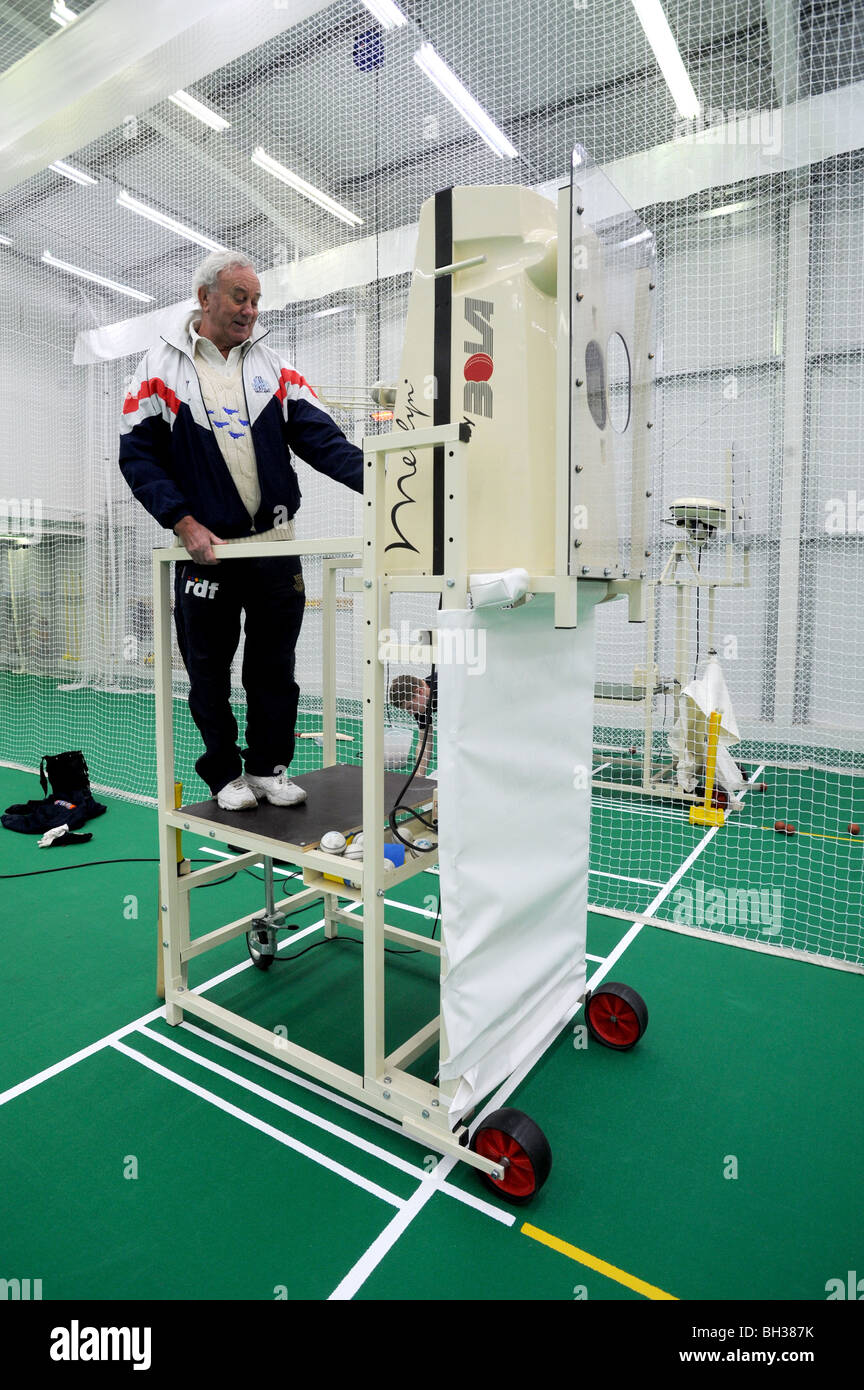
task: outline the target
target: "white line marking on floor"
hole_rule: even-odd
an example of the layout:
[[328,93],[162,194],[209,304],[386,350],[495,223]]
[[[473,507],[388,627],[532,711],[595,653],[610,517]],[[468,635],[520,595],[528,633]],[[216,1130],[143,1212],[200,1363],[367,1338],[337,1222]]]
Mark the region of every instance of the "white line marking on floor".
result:
[[593,869],[589,869],[589,874],[597,875],[646,886],[660,887],[664,886],[662,882],[631,876]]
[[623,802],[617,802],[609,798],[592,798],[592,812],[598,812],[604,810],[634,814],[675,821],[684,826],[688,825],[689,803],[687,805],[686,811],[662,807],[652,808],[640,806],[633,806]]
[[180,1027],[219,1048],[271,1072],[312,1093],[396,1133],[404,1133],[400,1124],[351,1100],[340,1092],[332,1091],[299,1074],[257,1055],[233,1043],[184,1020]]
[[[113,1044],[115,1040],[121,1038],[158,1018],[164,1018],[165,1008],[163,1004],[123,1026],[0,1093],[0,1107],[36,1086],[51,1079],[77,1063]],[[239,973],[252,967],[251,959],[240,963],[194,988],[193,993],[203,993]],[[323,919],[293,933],[283,945],[297,941],[323,927]]]
[[127,1034],[136,1030],[142,1025],[164,1014],[164,1004],[153,1011],[109,1034],[13,1086],[0,1094],[0,1105],[5,1104],[38,1085],[54,1077],[70,1067],[102,1050]]
[[345,1276],[337,1287],[330,1295],[328,1301],[346,1301],[352,1299],[391,1248],[435,1193],[442,1179],[451,1171],[457,1160],[452,1158],[444,1158],[424,1185],[418,1188]]
[[[201,852],[215,856],[223,860],[233,861],[237,856],[224,851],[217,850],[207,845],[202,844],[197,847]],[[273,872],[288,878],[301,879],[303,874],[274,865]],[[250,868],[264,869],[263,860],[253,864],[244,867]]]
[[[394,899],[384,898],[385,905],[429,918],[434,920],[437,915],[435,912],[417,907]],[[362,912],[356,911],[364,906],[361,901],[344,910],[351,912],[356,912],[362,921]]]
[[[330,1296],[330,1300],[347,1300],[353,1297],[430,1198],[433,1192],[426,1187],[414,1194],[347,1274]],[[487,1115],[504,1104],[519,1084],[540,1059],[547,1048],[572,1020],[582,1006],[581,1002],[564,1025],[558,1026],[506,1080],[483,1109],[472,1129]],[[662,888],[644,915],[651,915],[713,838],[719,827],[712,827]],[[592,977],[587,987],[592,988],[602,980],[644,927],[634,913],[636,920]],[[430,1177],[446,1177],[457,1160],[444,1157]],[[752,780],[758,779],[758,771]]]
[[252,1062],[266,1072],[270,1072],[303,1089],[358,1115],[398,1134],[404,1133],[400,1124],[375,1111],[369,1111],[365,1105],[359,1105],[340,1091],[331,1091],[297,1072],[292,1072],[284,1066],[248,1051],[237,1044],[200,1028],[196,1023],[187,1023],[185,1019],[181,1024],[182,1029],[194,1034],[226,1052],[232,1052],[245,1062]]
[[[338,1092],[331,1091],[299,1074],[255,1054],[237,1045],[184,1021],[180,1027],[219,1048],[275,1074],[281,1078],[334,1104],[397,1134],[405,1135],[401,1125],[374,1110],[357,1103]],[[480,1210],[490,1217],[509,1225],[515,1219],[491,1204],[444,1182],[441,1189],[459,1200]],[[147,1028],[144,1035],[156,1038],[160,1036]],[[426,1178],[426,1170],[419,1170],[419,1176]],[[268,1097],[273,1093],[267,1092]]]
[[142,1029],[139,1033],[221,1077],[318,1128],[398,1169],[416,1179],[423,1179],[426,1171],[421,1167],[404,1160],[375,1144],[316,1114],[241,1076],[170,1039],[149,1029]]
[[[113,1044],[114,1040],[134,1031],[154,1019],[164,1016],[164,1004],[135,1019],[92,1043],[0,1093],[0,1107],[36,1086],[52,1078],[82,1060]],[[243,971],[252,968],[251,959],[239,963],[195,987],[191,992],[198,994],[212,989]],[[301,940],[324,926],[324,918],[292,933],[276,948],[281,951],[284,947]],[[420,909],[412,909],[428,917],[435,915]],[[407,906],[390,900],[392,906],[401,907]],[[360,904],[354,904],[350,911]]]
[[269,1124],[156,1062],[119,1041],[115,1041],[110,1045],[116,1050],[168,1080],[280,1143],[317,1163],[364,1190],[393,1206],[400,1208],[405,1204],[405,1199],[399,1197],[361,1175]]
[[[465,1191],[454,1186],[442,1177],[438,1183],[440,1191],[496,1220],[500,1223],[509,1226],[514,1225],[516,1218],[514,1214],[493,1206],[469,1192]],[[425,1181],[429,1181],[428,1174]]]

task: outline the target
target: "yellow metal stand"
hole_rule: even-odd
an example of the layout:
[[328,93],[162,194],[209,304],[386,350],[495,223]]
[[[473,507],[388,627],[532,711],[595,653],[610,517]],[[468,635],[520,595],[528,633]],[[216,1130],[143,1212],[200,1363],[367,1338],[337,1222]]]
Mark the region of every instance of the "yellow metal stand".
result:
[[691,806],[689,816],[690,823],[713,826],[723,826],[725,821],[723,808],[715,808],[711,805],[714,786],[717,750],[721,723],[721,714],[715,711],[710,714],[706,768],[705,798],[704,805]]

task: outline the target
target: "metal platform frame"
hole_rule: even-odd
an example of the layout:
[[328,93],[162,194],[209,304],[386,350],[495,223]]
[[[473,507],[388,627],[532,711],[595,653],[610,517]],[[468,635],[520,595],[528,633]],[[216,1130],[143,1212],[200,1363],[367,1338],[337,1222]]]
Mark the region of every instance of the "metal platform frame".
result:
[[[451,1129],[448,1107],[460,1081],[437,1086],[408,1073],[407,1067],[439,1040],[445,1045],[440,1016],[430,1020],[388,1053],[385,1046],[385,942],[407,945],[440,957],[441,942],[386,923],[385,891],[437,864],[437,848],[410,858],[396,871],[385,871],[384,843],[389,839],[384,789],[385,663],[408,657],[397,644],[380,645],[380,633],[390,627],[390,596],[397,591],[440,593],[443,608],[467,606],[466,528],[468,431],[455,423],[412,433],[412,450],[443,447],[446,553],[443,575],[384,576],[384,454],[403,444],[404,436],[382,435],[364,439],[364,536],[231,545],[219,554],[221,563],[260,555],[321,555],[323,559],[323,766],[336,764],[335,625],[338,569],[361,569],[361,576],[345,579],[345,590],[363,595],[363,861],[351,861],[350,878],[357,887],[333,886],[324,874],[346,875],[347,862],[312,845],[271,838],[255,829],[254,819],[236,829],[175,805],[170,565],[190,557],[182,547],[156,549],[153,555],[156,714],[162,941],[166,1021],[177,1026],[189,1012],[269,1056],[398,1121],[407,1134],[438,1152],[464,1160],[493,1177],[503,1176],[494,1162],[468,1149],[468,1130],[462,1123]],[[190,892],[225,874],[225,863],[178,874],[177,833],[186,830],[210,839],[229,839],[243,851],[230,864],[238,870],[264,860],[267,911],[292,910],[322,899],[326,937],[336,937],[342,922],[363,933],[363,1072],[355,1073],[188,989],[188,961],[247,932],[262,914],[261,908],[193,940],[190,934]],[[273,859],[291,862],[303,869],[303,890],[279,902],[273,894]],[[363,919],[339,907],[339,898],[363,903]],[[535,586],[556,592],[556,581],[548,576]],[[566,580],[560,596],[570,601]]]

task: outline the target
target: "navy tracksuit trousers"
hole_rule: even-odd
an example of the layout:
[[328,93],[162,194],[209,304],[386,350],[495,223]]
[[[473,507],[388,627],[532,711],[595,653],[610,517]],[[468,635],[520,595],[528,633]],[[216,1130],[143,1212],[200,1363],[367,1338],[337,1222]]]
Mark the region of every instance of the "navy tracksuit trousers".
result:
[[[214,794],[245,771],[256,776],[270,776],[278,768],[288,769],[293,758],[299,690],[294,678],[295,650],[303,619],[305,600],[301,561],[296,555],[242,559],[202,567],[189,560],[175,565],[175,619],[179,648],[190,679],[189,708],[206,747],[196,764],[196,770]],[[239,642],[242,616],[245,635],[242,680],[246,695],[246,748],[238,748],[238,728],[231,705],[231,664]]]

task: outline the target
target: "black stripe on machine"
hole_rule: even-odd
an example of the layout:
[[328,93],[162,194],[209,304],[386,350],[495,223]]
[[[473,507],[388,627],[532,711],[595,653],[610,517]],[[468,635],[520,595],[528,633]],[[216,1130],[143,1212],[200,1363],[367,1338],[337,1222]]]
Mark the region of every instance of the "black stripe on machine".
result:
[[[436,279],[434,289],[434,325],[433,366],[435,391],[433,405],[433,422],[436,426],[451,422],[452,276],[447,275]],[[444,475],[445,465],[444,446],[433,449],[433,574],[444,574]],[[435,269],[453,264],[453,222],[452,187],[435,194]]]

